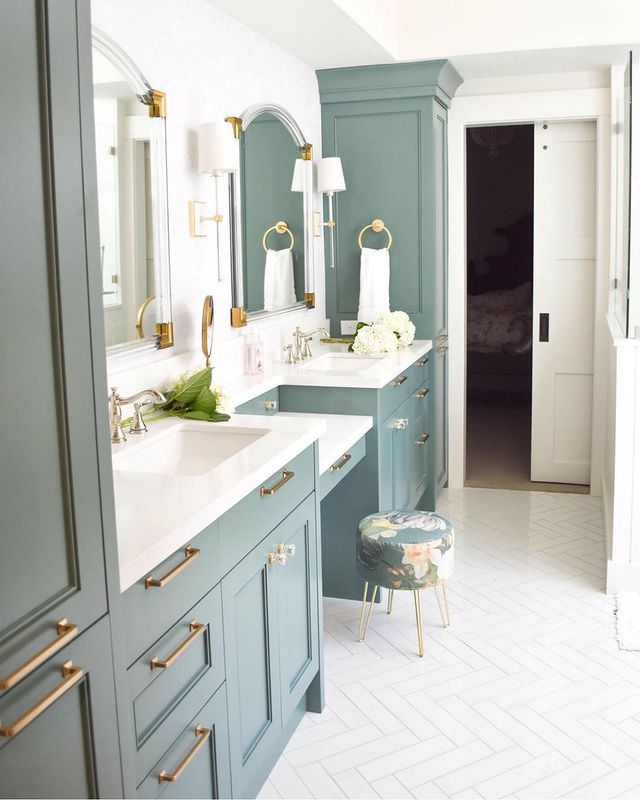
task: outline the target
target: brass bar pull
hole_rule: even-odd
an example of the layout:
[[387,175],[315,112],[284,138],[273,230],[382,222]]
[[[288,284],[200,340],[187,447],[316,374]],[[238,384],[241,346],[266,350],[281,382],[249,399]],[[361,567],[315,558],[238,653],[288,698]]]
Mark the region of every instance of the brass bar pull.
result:
[[289,481],[293,478],[295,473],[292,471],[286,469],[282,471],[282,479],[275,484],[274,486],[270,487],[264,487],[264,486],[260,488],[260,496],[269,496],[274,494],[281,488]]
[[350,453],[345,453],[339,461],[330,466],[329,471],[333,473],[333,472],[337,472],[341,470],[352,457]]
[[5,677],[0,679],[0,690],[5,690],[15,685],[34,670],[52,655],[56,653],[77,635],[78,631],[78,626],[70,623],[64,618],[57,623],[56,628],[57,638],[52,642],[44,647],[27,661]]
[[189,545],[185,549],[185,558],[163,576],[158,579],[149,576],[145,578],[145,589],[153,587],[163,587],[191,563],[197,559],[200,554],[200,550]]
[[416,362],[418,366],[424,366],[429,363],[429,359],[428,357],[424,357]]
[[66,661],[61,668],[61,672],[64,679],[60,684],[34,705],[17,720],[12,725],[4,726],[0,723],[0,736],[7,737],[13,737],[27,726],[40,715],[50,706],[76,684],[80,681],[84,674],[83,668],[73,666],[72,661]]
[[181,775],[185,769],[198,752],[204,745],[210,736],[211,730],[199,725],[195,728],[195,733],[198,738],[197,742],[190,750],[173,773],[168,773],[164,769],[158,776],[159,783],[176,781]]
[[430,437],[429,433],[423,432],[415,442],[415,444],[420,446],[426,444],[426,443]]
[[205,632],[205,625],[194,620],[189,623],[190,635],[164,660],[155,657],[151,659],[150,664],[151,670],[158,668],[165,669],[171,666],[180,655],[197,639]]
[[418,398],[423,398],[427,396],[430,390],[429,388],[425,388],[421,390],[416,394],[417,399]]
[[394,380],[393,380],[392,384],[395,388],[403,384],[408,378],[409,377],[405,375],[401,375],[401,376]]

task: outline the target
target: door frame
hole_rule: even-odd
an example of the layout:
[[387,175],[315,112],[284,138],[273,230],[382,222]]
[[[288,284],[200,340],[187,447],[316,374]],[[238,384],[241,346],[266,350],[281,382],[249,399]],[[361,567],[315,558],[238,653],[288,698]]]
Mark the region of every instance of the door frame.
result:
[[610,88],[465,96],[454,98],[448,117],[448,294],[449,347],[448,412],[449,488],[464,487],[466,467],[466,340],[467,331],[466,308],[467,286],[466,225],[466,128],[473,125],[515,124],[580,120],[596,122],[596,288],[594,300],[594,360],[591,477],[591,495],[602,494],[602,471],[604,463],[607,398],[607,315],[609,287],[609,226],[611,206],[610,183],[611,133]]

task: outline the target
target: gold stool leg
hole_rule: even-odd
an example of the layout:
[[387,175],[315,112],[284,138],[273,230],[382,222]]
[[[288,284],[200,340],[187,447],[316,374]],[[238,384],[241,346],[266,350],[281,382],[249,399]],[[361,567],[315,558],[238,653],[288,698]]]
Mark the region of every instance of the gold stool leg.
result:
[[364,627],[360,641],[364,641],[365,639],[371,617],[376,596],[379,590],[379,585],[374,585],[374,586],[370,602],[369,609]]
[[391,614],[393,601],[393,595],[394,591],[393,589],[389,589],[387,608],[387,614]]
[[366,601],[368,589],[368,582],[365,581],[364,586],[361,612],[360,616],[358,632],[357,641],[359,642],[363,641],[363,627],[366,604]]
[[447,621],[446,626],[449,626],[451,621],[449,608],[445,585],[446,584],[442,583],[442,589],[446,614]]
[[424,648],[423,633],[421,609],[419,590],[413,590],[418,637],[418,650],[420,657],[424,657]]
[[[434,592],[438,605],[443,626],[445,628],[449,626],[450,622],[449,620],[448,607],[446,609],[446,615],[445,612],[445,606],[444,608],[438,592],[438,585],[434,585]],[[443,593],[446,603],[446,594],[444,594],[444,584],[442,584]]]

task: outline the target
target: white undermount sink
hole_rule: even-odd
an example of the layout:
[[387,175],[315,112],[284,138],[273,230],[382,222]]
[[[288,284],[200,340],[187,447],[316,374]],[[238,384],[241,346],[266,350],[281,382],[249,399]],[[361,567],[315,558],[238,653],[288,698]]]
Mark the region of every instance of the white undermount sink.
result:
[[167,475],[196,476],[204,475],[228,459],[236,455],[266,434],[268,430],[229,426],[213,423],[203,423],[183,422],[133,446],[128,446],[135,437],[130,436],[122,451],[113,453],[113,469],[120,471],[141,472]]
[[378,363],[381,357],[364,357],[349,353],[328,353],[300,366],[300,369],[318,371],[324,371],[354,373],[366,371]]

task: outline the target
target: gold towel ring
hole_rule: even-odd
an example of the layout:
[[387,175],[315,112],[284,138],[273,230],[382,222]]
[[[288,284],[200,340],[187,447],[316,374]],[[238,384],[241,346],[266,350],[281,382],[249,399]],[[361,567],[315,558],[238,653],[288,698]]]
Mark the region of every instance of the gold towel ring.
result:
[[273,227],[268,228],[263,237],[263,247],[266,253],[268,249],[267,244],[268,235],[273,231],[277,232],[279,234],[287,234],[290,236],[291,242],[289,250],[293,250],[295,243],[295,238],[286,221],[280,220]]
[[385,232],[388,237],[388,242],[386,248],[387,252],[391,247],[393,239],[392,235],[388,228],[384,226],[384,221],[380,219],[374,219],[372,223],[362,228],[358,237],[358,244],[361,250],[363,249],[362,239],[365,232],[370,229],[376,233]]
[[153,300],[155,300],[155,295],[151,295],[146,298],[141,304],[137,312],[136,321],[136,326],[135,326],[138,338],[143,339],[145,338],[143,328],[143,321],[144,315],[148,307]]

